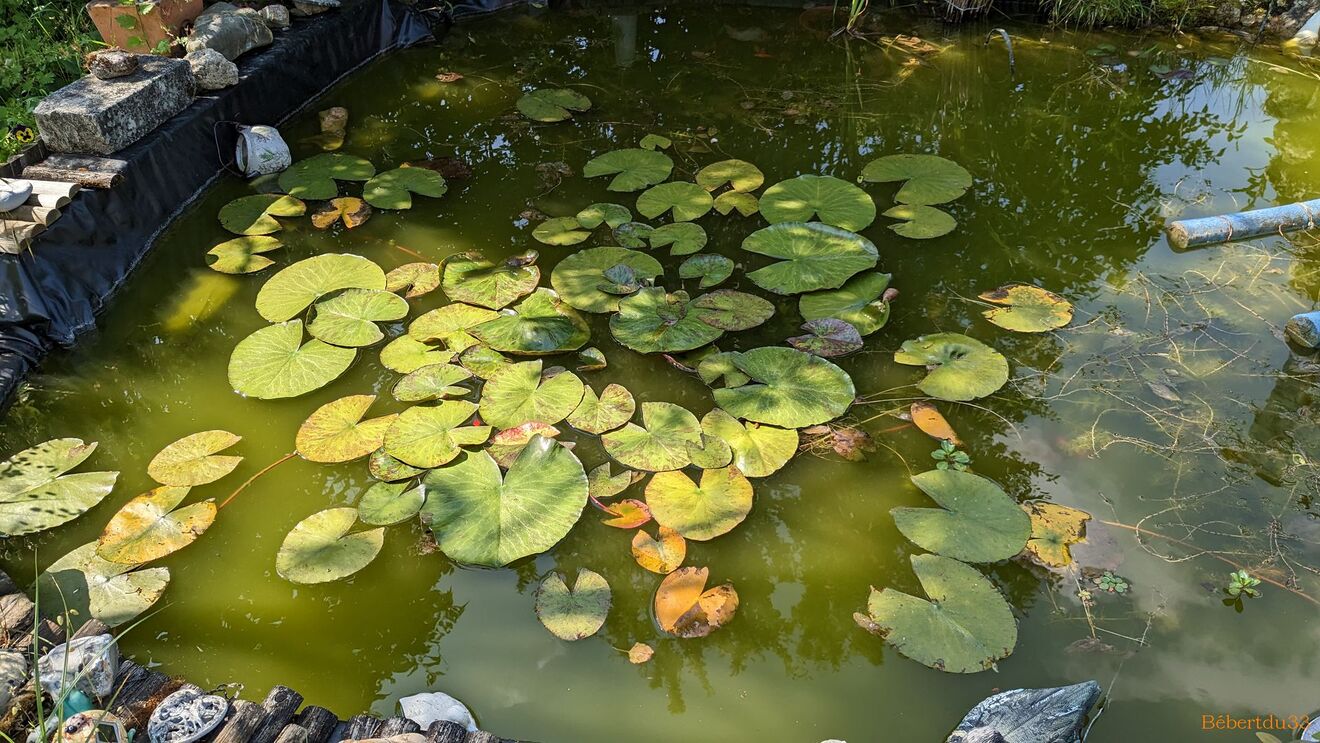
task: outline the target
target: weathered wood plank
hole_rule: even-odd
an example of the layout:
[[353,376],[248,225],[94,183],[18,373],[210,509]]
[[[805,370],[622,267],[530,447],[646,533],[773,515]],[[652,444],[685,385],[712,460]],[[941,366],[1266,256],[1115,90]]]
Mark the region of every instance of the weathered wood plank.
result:
[[260,725],[251,737],[249,743],[273,743],[285,726],[289,724],[303,701],[303,696],[296,691],[285,686],[277,685],[270,690],[262,704],[265,715]]
[[427,730],[426,736],[428,743],[465,743],[468,734],[465,726],[448,721],[441,720],[433,723]]
[[73,634],[70,638],[70,640],[110,633],[110,627],[103,622],[97,619],[89,619],[80,626]]
[[[64,642],[66,638],[66,630],[60,625],[48,618],[37,620],[35,640],[39,641],[39,646],[43,655],[55,646]],[[34,635],[29,631],[16,639],[11,645],[12,649],[25,653],[31,650],[34,639]]]
[[325,708],[313,705],[309,705],[295,716],[294,722],[306,730],[309,743],[326,743],[339,722],[338,716]]
[[497,736],[491,733],[484,731],[476,731],[467,733],[466,739],[466,743],[501,743],[501,739]]
[[349,732],[350,726],[348,721],[339,721],[330,733],[327,739],[328,743],[338,743],[349,738]]
[[275,740],[275,743],[309,743],[309,737],[307,729],[297,724],[288,724],[279,733]]
[[111,711],[122,715],[120,710],[127,710],[130,705],[146,701],[164,686],[170,680],[165,674],[139,666],[130,660],[125,660],[121,664],[115,687],[117,691],[114,696],[115,703]]
[[45,231],[45,227],[35,223],[4,223],[0,228],[0,253],[13,254],[19,254],[24,252],[34,238]]
[[385,720],[377,734],[378,737],[385,738],[408,733],[415,733],[421,730],[420,726],[416,723],[409,719],[404,717],[392,717]]
[[56,208],[37,206],[30,206],[25,204],[7,212],[0,212],[0,218],[7,223],[35,223],[44,226],[48,226],[60,217],[60,210]]
[[126,161],[113,158],[66,154],[53,154],[41,162],[24,168],[22,178],[71,183],[90,188],[110,188],[118,184],[123,178],[128,165]]
[[261,705],[247,700],[240,699],[233,701],[225,720],[210,739],[214,743],[246,743],[260,724],[265,714]]
[[42,180],[36,180],[29,178],[24,178],[32,187],[32,192],[35,194],[60,196],[66,198],[72,198],[81,188],[78,184],[69,182],[50,181]]
[[378,737],[378,733],[383,725],[383,721],[373,716],[363,714],[354,716],[349,719],[349,725],[348,738],[354,740],[359,740]]
[[30,637],[34,627],[36,605],[23,593],[13,593],[0,598],[0,645],[11,648],[22,642],[30,643]]

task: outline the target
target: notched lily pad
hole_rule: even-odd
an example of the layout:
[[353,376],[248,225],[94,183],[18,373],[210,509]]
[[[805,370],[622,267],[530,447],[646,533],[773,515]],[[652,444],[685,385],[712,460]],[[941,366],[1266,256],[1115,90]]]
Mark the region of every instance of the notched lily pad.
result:
[[223,242],[210,249],[205,256],[208,267],[220,273],[233,274],[249,274],[258,272],[274,264],[273,260],[261,255],[284,247],[278,239],[266,236],[251,236],[237,238]]
[[715,254],[698,254],[685,259],[679,266],[679,274],[682,279],[700,278],[699,288],[704,289],[710,288],[721,284],[731,276],[735,265],[733,261],[726,256]]
[[417,516],[425,500],[425,486],[410,487],[410,482],[376,482],[363,495],[358,506],[358,514],[361,521],[365,524],[376,526],[390,526],[402,523]]
[[555,217],[545,220],[533,229],[533,237],[538,241],[547,245],[560,246],[568,246],[581,243],[588,239],[591,234],[589,230],[583,228],[575,217]]
[[957,220],[946,212],[931,206],[902,204],[884,211],[883,216],[903,221],[888,226],[897,235],[913,239],[931,239],[945,235],[953,231],[957,226]]
[[382,348],[380,354],[381,364],[387,368],[405,375],[427,365],[448,363],[456,357],[454,352],[440,349],[417,340],[409,335],[404,335],[391,341]]
[[605,272],[617,266],[626,266],[639,281],[649,281],[663,273],[663,267],[655,258],[644,253],[619,247],[600,247],[583,250],[562,259],[550,274],[551,285],[564,301],[578,310],[596,313],[614,312],[619,308],[620,296],[602,291],[599,286],[608,281],[605,277]]
[[713,207],[716,212],[726,216],[735,211],[744,217],[749,217],[758,213],[760,208],[759,200],[753,194],[729,191],[719,195],[713,203]]
[[479,253],[470,252],[451,257],[445,264],[443,284],[445,294],[454,300],[495,310],[499,310],[535,290],[541,278],[540,269],[534,264],[538,257],[535,251],[528,251],[522,255],[499,263],[491,262]]
[[0,463],[0,537],[10,537],[39,532],[71,521],[99,503],[112,491],[119,472],[104,472],[68,473],[91,456],[98,445],[74,438],[51,440],[23,450]]
[[367,420],[362,419],[376,399],[376,395],[350,395],[322,405],[301,424],[295,436],[295,449],[307,461],[323,463],[342,463],[366,457],[382,446],[386,432],[395,420],[396,415],[388,415]]
[[708,238],[707,233],[701,226],[691,222],[677,222],[659,227],[650,232],[649,241],[651,248],[670,247],[670,254],[674,256],[687,255],[698,252],[707,245]]
[[601,441],[607,453],[618,462],[632,469],[657,472],[679,469],[691,463],[688,444],[700,444],[702,431],[699,421],[692,413],[677,405],[663,402],[647,402],[642,405],[642,427],[630,422],[622,428],[603,435]]
[[385,272],[376,264],[360,255],[329,253],[318,255],[296,262],[273,275],[259,290],[255,303],[258,313],[269,322],[277,323],[292,319],[323,295],[345,289],[385,290],[386,286]]
[[421,342],[438,340],[444,343],[447,349],[456,353],[460,353],[480,342],[467,331],[479,324],[498,318],[500,313],[484,308],[477,307],[463,303],[455,302],[428,312],[415,319],[409,326],[408,335]]
[[847,322],[834,318],[826,318],[806,321],[801,327],[808,334],[788,338],[787,342],[796,349],[827,358],[845,355],[861,349],[863,345],[862,337],[856,328]]
[[716,408],[706,414],[701,420],[702,430],[705,435],[719,438],[728,444],[732,453],[731,464],[749,478],[767,477],[782,468],[797,452],[799,441],[798,431],[753,422],[743,423],[723,410]]
[[321,204],[311,215],[311,222],[316,229],[328,229],[341,220],[345,228],[353,229],[362,225],[369,219],[372,213],[371,207],[361,199],[350,197],[338,197]]
[[281,577],[294,583],[315,584],[343,579],[363,569],[373,561],[383,546],[384,528],[349,533],[359,518],[356,508],[332,508],[315,513],[301,521],[287,534],[276,557],[276,570]]
[[830,421],[844,414],[852,404],[856,394],[852,378],[839,367],[818,357],[789,348],[777,347],[763,347],[744,352],[735,352],[729,357],[735,367],[748,380],[746,384],[714,390],[716,404],[735,417],[787,428],[801,428]]
[[283,227],[275,217],[293,217],[302,216],[306,211],[306,203],[292,196],[273,194],[257,194],[236,199],[221,208],[218,217],[223,227],[234,234],[252,236],[267,235],[280,231]]
[[632,220],[632,212],[628,207],[615,203],[604,202],[592,204],[578,212],[575,218],[580,226],[587,229],[594,229],[603,224],[613,229]]
[[243,457],[217,454],[239,443],[242,437],[224,430],[208,430],[186,436],[168,445],[153,457],[146,467],[150,477],[164,485],[190,487],[211,483],[227,475],[241,463]]
[[386,291],[397,293],[402,292],[405,299],[411,299],[426,295],[440,287],[441,283],[441,275],[440,266],[434,263],[426,262],[415,262],[396,267],[386,274]]
[[544,88],[532,90],[520,97],[516,104],[518,111],[527,118],[538,122],[551,123],[569,120],[574,112],[584,112],[590,110],[593,102],[585,95],[572,89],[562,88]]
[[928,205],[945,203],[960,198],[973,183],[971,175],[960,165],[944,158],[932,155],[916,154],[897,154],[879,158],[864,166],[860,179],[869,183],[903,181],[903,185],[896,194],[895,200],[901,203],[915,205]]
[[871,272],[855,276],[838,289],[814,292],[802,296],[799,300],[799,310],[805,320],[836,318],[852,324],[863,337],[882,328],[887,323],[890,313],[889,303],[885,298],[891,279],[890,273]]
[[912,476],[912,482],[942,508],[898,507],[890,510],[899,531],[923,549],[964,562],[995,562],[1015,556],[1022,550],[1031,534],[1031,519],[1021,507],[991,480],[966,472],[936,469]]
[[582,398],[576,409],[567,418],[567,422],[575,429],[594,435],[599,435],[623,426],[632,418],[636,408],[635,400],[630,392],[621,385],[611,383],[604,388],[598,397],[590,386],[585,387]]
[[1026,552],[1037,562],[1048,567],[1060,568],[1072,564],[1071,546],[1084,540],[1085,524],[1092,516],[1082,510],[1042,501],[1036,501],[1022,505],[1031,519],[1031,535],[1026,545]]
[[607,152],[588,161],[582,171],[584,177],[589,178],[610,175],[614,176],[607,188],[612,191],[621,192],[638,191],[666,180],[672,172],[673,160],[662,152],[637,148],[629,148]]
[[177,508],[189,491],[189,487],[161,486],[130,500],[110,519],[96,545],[96,556],[112,563],[135,566],[167,556],[192,543],[210,527],[217,513],[217,505],[209,500]]
[[443,196],[447,191],[446,181],[440,173],[430,169],[418,167],[401,167],[375,175],[363,187],[363,199],[373,207],[390,210],[404,210],[412,208],[412,194],[435,198]]
[[319,154],[293,164],[279,176],[279,185],[288,195],[299,199],[328,200],[338,196],[338,186],[336,181],[367,181],[375,175],[375,167],[365,159],[337,152]]
[[371,289],[347,289],[330,298],[316,302],[312,307],[311,319],[307,325],[308,334],[333,345],[345,347],[362,347],[376,344],[384,339],[384,333],[376,323],[397,321],[407,316],[409,309],[406,300],[391,292]]
[[112,627],[127,623],[155,604],[168,586],[170,575],[168,568],[158,567],[135,570],[135,566],[110,562],[96,555],[97,542],[91,542],[75,549],[54,562],[39,577],[40,593],[46,596],[59,596],[59,616],[67,615],[97,619]]
[[656,229],[650,225],[642,222],[630,221],[615,227],[612,231],[612,236],[618,245],[631,249],[647,249],[650,238]]
[[637,211],[649,219],[654,219],[668,212],[676,222],[689,222],[706,214],[713,206],[713,199],[705,189],[695,183],[676,181],[661,184],[651,187],[639,196],[637,202]]
[[748,161],[737,159],[728,159],[708,165],[699,170],[695,177],[696,182],[708,191],[715,191],[728,183],[732,193],[740,192],[747,193],[757,190],[764,182],[764,175],[758,167]]
[[672,635],[683,638],[705,637],[732,619],[737,609],[739,601],[737,593],[732,585],[728,583],[705,590],[709,575],[708,568],[687,567],[678,569],[666,576],[657,590],[654,602],[655,616],[662,630]]
[[658,529],[658,537],[654,537],[640,529],[634,536],[631,547],[632,554],[639,565],[648,571],[662,575],[666,575],[675,571],[681,566],[686,556],[686,540],[674,530],[662,525]]
[[496,317],[472,327],[468,331],[475,339],[500,352],[523,356],[561,353],[582,348],[590,339],[590,328],[579,312],[563,300],[551,289],[539,288],[509,310],[504,310]]
[[937,398],[953,401],[968,401],[992,394],[1008,382],[1008,361],[996,350],[967,336],[953,333],[939,333],[904,342],[893,358],[897,363],[918,366],[925,366],[931,371],[917,386],[922,392]]
[[535,608],[538,619],[556,637],[568,641],[580,640],[595,634],[604,624],[611,606],[611,592],[607,580],[598,573],[584,568],[579,570],[574,586],[570,589],[560,573],[552,573],[543,580],[536,593]]
[[442,466],[458,457],[462,452],[461,447],[481,445],[487,441],[492,431],[489,425],[467,425],[478,408],[474,403],[461,400],[450,400],[431,406],[414,406],[400,413],[386,430],[383,445],[384,451],[391,456],[414,467],[429,469]]
[[588,476],[589,495],[593,498],[599,499],[615,497],[632,485],[638,482],[645,477],[645,473],[625,469],[617,474],[612,474],[610,463],[606,462],[592,469]]
[[855,185],[831,176],[803,175],[778,183],[766,190],[759,200],[760,212],[771,225],[785,222],[798,223],[807,222],[815,217],[824,223],[848,231],[857,232],[872,224],[876,215],[876,208],[871,197]]
[[303,327],[301,320],[290,320],[255,331],[236,346],[229,361],[228,378],[234,390],[240,394],[260,399],[273,399],[299,396],[329,384],[345,372],[356,358],[356,349],[333,346],[314,338],[302,344]]
[[507,365],[491,376],[483,387],[480,408],[482,419],[500,429],[511,428],[530,421],[552,425],[562,421],[577,408],[584,394],[584,385],[576,375],[566,371],[543,378],[542,360],[535,360]]
[[1066,326],[1073,318],[1073,309],[1069,301],[1052,292],[1036,286],[1017,284],[1004,286],[978,295],[981,300],[1000,306],[984,311],[983,316],[997,326],[1017,332],[1045,332]]
[[878,252],[872,243],[860,235],[822,223],[781,222],[754,232],[743,241],[742,249],[782,260],[751,272],[746,276],[763,289],[785,295],[840,287],[855,274],[874,267],[878,259]]
[[396,383],[392,393],[395,399],[404,402],[418,402],[461,397],[469,394],[472,390],[459,384],[473,377],[470,371],[458,365],[445,363],[423,366],[407,374]]
[[747,478],[735,467],[702,470],[699,484],[680,471],[660,472],[653,476],[646,488],[646,502],[656,522],[673,529],[687,539],[706,541],[730,532],[748,516],[753,504],[753,488]]

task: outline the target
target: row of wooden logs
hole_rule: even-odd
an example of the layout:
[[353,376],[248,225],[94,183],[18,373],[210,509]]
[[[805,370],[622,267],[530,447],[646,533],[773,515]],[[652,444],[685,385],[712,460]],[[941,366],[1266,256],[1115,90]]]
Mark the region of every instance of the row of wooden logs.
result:
[[[436,722],[423,732],[417,723],[402,717],[381,718],[361,714],[344,721],[325,707],[303,704],[303,696],[289,687],[275,686],[261,703],[240,699],[232,700],[224,722],[201,743],[337,743],[415,733],[423,734],[429,743],[516,743],[483,731],[468,732],[464,726],[445,721]],[[89,620],[70,636],[61,624],[37,616],[37,607],[6,574],[0,571],[0,647],[30,653],[34,642],[38,642],[42,653],[68,640],[107,633],[110,629],[98,620]],[[124,659],[120,664],[108,711],[119,717],[128,729],[137,729],[135,740],[147,743],[146,724],[157,704],[170,694],[186,687],[201,691],[190,683]]]
[[80,188],[108,189],[121,182],[127,167],[127,161],[115,158],[49,153],[41,147],[33,147],[0,166],[0,178],[25,180],[33,183],[33,194],[24,205],[12,211],[0,213],[0,253],[17,254],[27,249],[32,241],[60,216],[60,211]]
[[16,254],[26,249],[31,240],[42,232],[60,216],[60,210],[66,206],[81,187],[76,183],[39,180],[30,180],[32,193],[24,204],[11,211],[0,213],[0,253]]

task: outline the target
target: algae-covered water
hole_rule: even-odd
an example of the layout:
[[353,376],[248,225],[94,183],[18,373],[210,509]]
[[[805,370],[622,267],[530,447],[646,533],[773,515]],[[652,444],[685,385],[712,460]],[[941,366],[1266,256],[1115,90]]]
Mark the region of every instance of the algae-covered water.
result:
[[[299,587],[275,575],[275,555],[287,531],[315,510],[353,503],[370,482],[361,462],[329,467],[292,459],[254,482],[195,544],[164,560],[173,580],[157,610],[126,636],[128,653],[207,686],[240,680],[254,699],[279,682],[346,717],[365,708],[389,714],[399,696],[436,688],[468,702],[484,727],[505,736],[547,741],[939,741],[970,706],[993,690],[1099,680],[1107,704],[1088,741],[1252,739],[1250,731],[1203,731],[1204,715],[1303,717],[1320,706],[1315,416],[1319,364],[1285,345],[1278,330],[1320,292],[1317,243],[1301,235],[1174,253],[1159,233],[1165,219],[1313,198],[1320,189],[1320,77],[1301,62],[1226,40],[1074,34],[1014,27],[1015,74],[999,41],[983,46],[985,30],[878,16],[872,40],[826,40],[827,15],[783,9],[693,9],[505,15],[457,26],[442,45],[391,54],[335,88],[284,129],[299,157],[315,153],[316,110],[337,104],[351,111],[346,151],[378,164],[457,157],[472,174],[407,212],[378,212],[360,229],[321,231],[288,219],[278,265],[326,251],[358,252],[387,268],[473,249],[501,257],[538,247],[544,273],[572,249],[534,244],[530,211],[567,216],[593,201],[632,200],[578,174],[588,158],[655,133],[673,138],[677,179],[726,156],[754,161],[772,182],[807,172],[853,179],[869,159],[897,152],[938,153],[967,167],[976,185],[948,208],[960,224],[949,236],[918,242],[892,235],[884,218],[865,230],[900,292],[890,321],[859,353],[840,360],[867,401],[849,414],[877,443],[862,463],[805,453],[757,486],[752,515],[730,535],[690,546],[688,562],[736,585],[742,603],[734,620],[704,640],[664,638],[649,609],[659,577],[638,568],[628,551],[631,532],[605,527],[592,509],[557,548],[503,570],[464,568],[425,548],[419,524],[391,527],[381,557],[346,582]],[[198,493],[219,498],[292,448],[295,430],[315,406],[350,393],[377,392],[385,400],[396,377],[366,352],[344,378],[301,399],[249,400],[232,393],[225,371],[234,344],[264,324],[252,302],[265,276],[225,276],[206,269],[203,253],[227,236],[214,217],[221,206],[252,189],[227,177],[179,219],[103,318],[100,333],[49,362],[7,417],[0,440],[5,453],[60,435],[101,442],[89,465],[123,472],[114,494],[71,525],[1,545],[0,567],[22,577],[97,536],[119,505],[152,486],[144,466],[162,446],[194,430],[227,429],[243,436],[239,471]],[[937,331],[965,332],[1005,353],[1014,379],[995,396],[970,404],[941,404],[978,473],[997,480],[1016,500],[1045,499],[1091,512],[1087,543],[1076,548],[1081,578],[1010,561],[986,569],[1019,617],[1018,649],[992,672],[943,674],[906,658],[853,623],[872,586],[921,593],[908,561],[919,550],[896,530],[890,508],[930,504],[907,477],[930,467],[936,443],[900,418],[923,372],[891,361],[902,340]],[[599,635],[573,644],[551,637],[533,614],[533,591],[547,572],[600,571],[614,587],[614,608]],[[700,413],[712,407],[708,388],[658,358],[621,350],[597,315],[592,337],[611,362],[587,381],[624,383],[641,400],[678,402]],[[1071,299],[1077,312],[1070,328],[1048,334],[1013,334],[985,322],[974,296],[1008,282],[1036,283]],[[567,84],[591,96],[595,108],[562,125],[531,125],[512,111],[525,89]],[[705,216],[713,250],[743,263],[737,243],[762,221]],[[1260,597],[1229,607],[1221,590],[1236,565],[1266,579]],[[798,321],[787,317],[721,342],[726,349],[780,343]],[[1102,593],[1088,577],[1107,569],[1127,582],[1126,593]],[[652,662],[633,666],[625,652],[636,641],[656,647]],[[891,37],[911,33],[941,49],[916,49]],[[869,188],[883,211],[893,189]],[[435,80],[442,70],[462,73],[458,84]]]

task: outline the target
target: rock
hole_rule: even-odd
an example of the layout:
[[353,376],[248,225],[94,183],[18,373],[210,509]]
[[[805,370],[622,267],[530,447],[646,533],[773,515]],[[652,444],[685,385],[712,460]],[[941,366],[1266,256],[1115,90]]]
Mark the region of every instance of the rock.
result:
[[340,0],[293,0],[294,12],[303,16],[308,16],[318,14],[341,6]]
[[199,90],[218,90],[237,84],[239,77],[237,65],[215,49],[206,48],[188,53],[184,58],[189,62]]
[[85,59],[85,66],[92,75],[102,80],[107,80],[126,76],[138,71],[140,64],[138,57],[125,51],[114,49],[107,49],[93,52],[88,54]]
[[416,723],[424,730],[435,722],[443,720],[465,726],[470,733],[478,729],[474,719],[467,707],[458,700],[440,691],[413,695],[399,699],[399,704],[405,717]]
[[17,691],[23,686],[26,680],[28,667],[25,653],[0,649],[0,718],[2,718]]
[[1044,689],[1019,689],[1003,692],[987,698],[975,706],[947,739],[948,743],[1079,743],[1082,726],[1091,707],[1100,696],[1101,688],[1094,680],[1069,686]]
[[53,93],[36,106],[34,113],[42,138],[52,152],[109,155],[133,143],[186,107],[192,101],[194,81],[189,64],[183,60],[140,54],[138,71],[128,76],[107,81],[92,77],[85,77]]
[[194,29],[185,41],[185,49],[189,54],[202,49],[214,49],[231,61],[253,49],[273,44],[273,32],[255,11],[242,12],[235,6],[226,2],[216,2],[194,20]]
[[273,4],[262,8],[259,14],[263,22],[270,28],[274,30],[280,30],[289,28],[291,24],[290,12],[286,6],[279,4]]
[[228,701],[224,697],[203,692],[195,688],[183,688],[170,694],[158,704],[148,721],[147,732],[152,743],[191,743],[206,736],[223,722],[229,707]]
[[31,195],[32,187],[31,183],[23,180],[5,180],[0,182],[0,212],[8,212],[24,204]]
[[73,683],[75,689],[94,699],[103,699],[112,693],[119,664],[119,651],[114,639],[109,633],[76,639],[57,646],[39,659],[37,671],[40,685],[52,698],[59,699],[66,684]]

